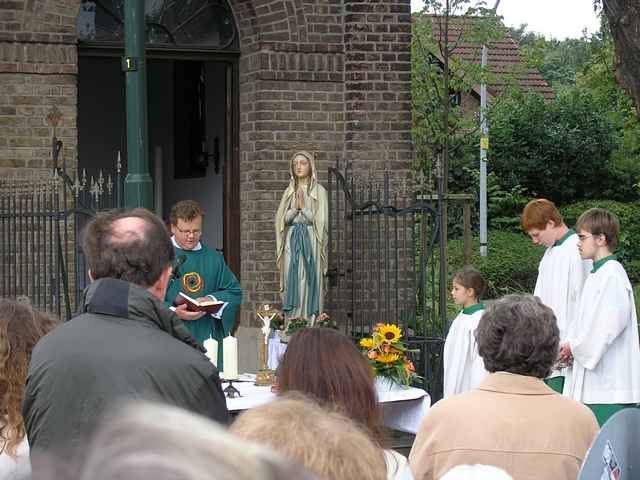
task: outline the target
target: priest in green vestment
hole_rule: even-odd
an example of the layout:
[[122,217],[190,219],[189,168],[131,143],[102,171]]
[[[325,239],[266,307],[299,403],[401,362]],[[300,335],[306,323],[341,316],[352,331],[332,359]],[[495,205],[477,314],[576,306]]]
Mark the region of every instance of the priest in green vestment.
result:
[[223,370],[222,339],[229,335],[233,327],[237,310],[242,300],[242,291],[239,283],[232,271],[227,266],[222,255],[217,251],[202,244],[201,240],[204,211],[196,201],[186,200],[177,203],[172,209],[170,215],[172,238],[178,265],[173,278],[169,284],[165,300],[169,305],[173,305],[180,291],[195,299],[215,299],[224,303],[223,307],[214,315],[188,311],[185,304],[176,307],[175,311],[195,338],[201,343],[211,337],[218,342],[217,366],[219,370]]

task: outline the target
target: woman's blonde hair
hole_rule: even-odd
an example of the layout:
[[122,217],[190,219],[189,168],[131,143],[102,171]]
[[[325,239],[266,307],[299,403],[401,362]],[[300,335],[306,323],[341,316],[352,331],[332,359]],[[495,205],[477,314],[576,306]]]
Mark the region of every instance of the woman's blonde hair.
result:
[[243,438],[267,445],[271,447],[288,458],[303,465],[324,480],[384,480],[387,476],[383,450],[375,444],[364,429],[340,413],[328,411],[299,394],[289,394],[267,404],[244,412],[231,426],[231,432]]
[[128,404],[119,409],[120,414],[108,416],[103,422],[93,440],[80,476],[80,480],[109,480],[135,478],[141,480],[253,480],[307,480],[314,479],[303,468],[291,463],[274,453],[258,445],[238,439],[210,420],[177,407],[143,402]]
[[0,300],[0,430],[1,450],[14,457],[18,447],[25,437],[25,431],[21,411],[28,368],[32,351],[38,341],[57,324],[56,320],[44,313],[38,311],[26,303],[9,300]]

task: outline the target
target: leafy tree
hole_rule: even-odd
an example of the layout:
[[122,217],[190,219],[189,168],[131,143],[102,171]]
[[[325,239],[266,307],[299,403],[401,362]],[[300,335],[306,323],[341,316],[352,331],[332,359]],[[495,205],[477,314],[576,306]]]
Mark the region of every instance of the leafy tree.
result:
[[498,177],[507,191],[520,185],[528,195],[549,198],[560,204],[586,198],[604,198],[611,195],[615,187],[608,162],[615,147],[616,135],[612,121],[592,93],[574,88],[561,93],[556,99],[546,104],[540,96],[518,94],[498,105],[490,115],[490,126],[492,134],[492,148],[489,152],[489,167]]
[[620,200],[636,200],[640,191],[639,187],[640,179],[640,118],[635,114],[633,101],[625,91],[618,84],[615,79],[615,71],[612,38],[605,32],[600,37],[597,44],[592,48],[593,52],[589,62],[577,77],[576,86],[589,91],[593,94],[598,104],[603,106],[616,131],[616,144],[610,160],[611,173],[615,179],[616,188],[613,197]]
[[562,41],[547,40],[542,36],[526,31],[526,23],[511,31],[512,36],[520,42],[521,50],[525,52],[531,65],[539,69],[547,81],[551,82],[557,90],[578,88],[590,92],[598,109],[606,113],[616,132],[615,147],[607,161],[609,169],[606,181],[608,185],[615,184],[616,188],[611,190],[611,198],[627,201],[637,199],[640,180],[640,120],[635,114],[632,99],[616,82],[613,48],[613,42],[608,23],[603,18],[600,31],[587,37],[585,34],[581,39],[570,39]]
[[[430,179],[435,167],[434,159],[439,159],[444,179],[444,194],[447,190],[451,156],[463,155],[473,140],[473,133],[479,128],[475,114],[465,114],[458,101],[462,95],[471,92],[474,86],[484,81],[488,82],[492,77],[488,70],[483,72],[478,62],[465,60],[456,55],[458,48],[471,43],[477,46],[479,56],[481,45],[502,37],[504,33],[498,26],[498,19],[489,12],[482,1],[459,0],[427,0],[422,12],[414,15],[412,45],[412,90],[413,112],[413,137],[417,154],[417,169],[425,172]],[[452,41],[448,32],[454,21],[461,34]]]
[[521,51],[527,60],[529,66],[538,69],[547,82],[557,91],[563,88],[575,85],[576,76],[590,60],[591,53],[590,48],[590,42],[589,38],[559,40],[555,39],[547,40],[544,36],[531,32],[526,32],[526,23],[517,28],[511,28],[510,32],[513,38],[519,43]]

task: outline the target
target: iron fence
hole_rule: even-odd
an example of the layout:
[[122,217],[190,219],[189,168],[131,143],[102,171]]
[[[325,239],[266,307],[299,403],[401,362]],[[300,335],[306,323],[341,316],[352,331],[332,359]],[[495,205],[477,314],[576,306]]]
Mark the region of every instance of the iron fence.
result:
[[402,329],[409,347],[417,350],[414,359],[418,372],[424,379],[424,386],[436,400],[440,398],[442,390],[442,352],[446,330],[444,315],[445,304],[439,290],[440,278],[438,247],[440,212],[434,203],[417,195],[418,189],[411,188],[406,182],[392,182],[389,173],[376,180],[352,178],[335,167],[329,169],[328,191],[329,203],[329,259],[327,309],[346,333],[356,339],[368,336],[376,323],[395,323]]
[[62,144],[54,139],[54,168],[49,171],[18,172],[0,178],[0,298],[26,297],[36,307],[68,320],[79,304],[84,289],[88,282],[86,263],[80,245],[80,233],[88,220],[101,210],[121,207],[122,200],[122,179],[120,163],[116,166],[115,175],[105,175],[99,170],[94,176],[84,171],[79,175],[75,173],[71,177],[66,170],[66,165],[57,167],[57,156]]

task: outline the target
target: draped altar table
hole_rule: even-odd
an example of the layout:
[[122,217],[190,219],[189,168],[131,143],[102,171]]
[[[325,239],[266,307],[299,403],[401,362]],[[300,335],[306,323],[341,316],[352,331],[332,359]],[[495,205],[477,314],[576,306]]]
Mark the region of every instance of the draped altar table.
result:
[[[410,387],[388,391],[377,388],[378,399],[382,406],[383,418],[383,423],[385,427],[409,433],[416,434],[423,418],[426,414],[431,404],[430,396],[427,392],[418,388]],[[240,392],[242,396],[235,398],[226,398],[227,406],[230,412],[237,412],[259,406],[274,400],[276,396],[268,386],[264,387],[255,386],[252,382],[234,382],[233,384]],[[223,383],[225,389],[228,383]]]

